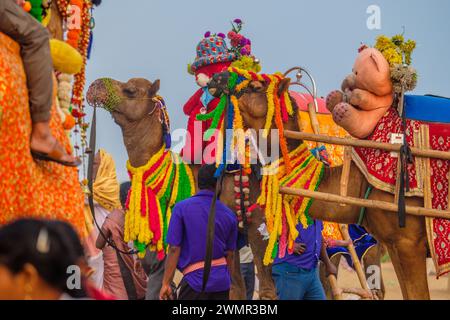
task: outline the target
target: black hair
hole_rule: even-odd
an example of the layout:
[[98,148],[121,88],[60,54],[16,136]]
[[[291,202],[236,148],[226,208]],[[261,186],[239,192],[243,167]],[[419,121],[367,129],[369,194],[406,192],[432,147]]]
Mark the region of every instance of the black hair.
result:
[[198,186],[200,190],[207,189],[214,189],[216,188],[217,180],[214,176],[216,169],[215,165],[213,164],[206,164],[208,165],[204,165],[199,169],[198,174]]
[[69,224],[65,222],[58,220],[47,221],[49,225],[54,227],[60,234],[61,237],[66,241],[68,241],[68,245],[73,249],[73,252],[77,258],[84,258],[85,254],[83,246],[77,233],[73,227]]
[[[54,223],[46,220],[32,219],[21,219],[0,228],[0,264],[4,265],[14,274],[18,273],[23,270],[24,265],[28,263],[34,266],[43,280],[49,285],[56,289],[69,294],[66,281],[69,275],[67,272],[69,266],[76,265],[78,258],[69,238],[64,236],[61,228],[57,228]],[[38,243],[41,235],[44,242],[44,247],[40,249]],[[64,227],[66,231],[68,227]]]
[[132,182],[128,181],[120,184],[120,200],[122,207],[123,208],[125,209],[126,200],[127,200],[129,190],[131,187],[131,183]]

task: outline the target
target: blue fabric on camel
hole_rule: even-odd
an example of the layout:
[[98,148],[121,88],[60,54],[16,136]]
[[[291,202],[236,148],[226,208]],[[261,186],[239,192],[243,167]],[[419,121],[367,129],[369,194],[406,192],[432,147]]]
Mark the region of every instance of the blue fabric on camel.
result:
[[406,118],[421,121],[427,122],[431,122],[450,123],[450,99],[448,98],[428,95],[423,96],[419,95],[405,95],[405,104]]

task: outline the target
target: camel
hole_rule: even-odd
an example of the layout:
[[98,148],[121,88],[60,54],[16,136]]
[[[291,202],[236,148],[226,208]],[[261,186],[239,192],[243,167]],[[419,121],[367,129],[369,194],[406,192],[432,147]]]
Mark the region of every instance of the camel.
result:
[[[430,298],[429,293],[426,274],[426,267],[427,245],[425,223],[424,217],[407,215],[405,228],[399,228],[397,214],[377,209],[368,208],[362,224],[381,244],[387,248],[396,272],[404,299],[418,299],[425,300]],[[259,81],[251,81],[248,86],[249,90],[245,91],[238,99],[238,103],[245,129],[263,130],[265,124],[268,107],[268,103],[266,93],[267,83]],[[344,224],[352,224],[357,222],[360,208],[356,206],[341,206],[340,204],[314,200],[309,212],[312,218]],[[342,166],[326,169],[319,187],[318,191],[328,193],[339,194]],[[352,161],[350,178],[348,184],[348,196],[363,198],[367,188],[368,183],[356,165]],[[391,202],[394,202],[394,195],[375,189],[370,194],[369,199]],[[300,131],[295,113],[284,125],[285,130]],[[423,199],[418,197],[412,197],[405,199],[408,206],[423,206]],[[289,89],[290,78],[284,78],[279,84],[279,94]],[[287,139],[287,146],[289,151],[293,150],[303,142],[298,140]],[[227,75],[217,74],[215,83],[219,84],[221,78],[227,78]],[[220,87],[212,88],[211,93],[217,94]],[[276,129],[274,121],[271,128]],[[270,146],[270,135],[267,140]]]
[[[130,163],[134,168],[144,165],[163,145],[163,129],[160,119],[159,111],[151,112],[155,107],[155,102],[151,99],[156,96],[160,85],[159,79],[153,82],[142,78],[134,78],[124,83],[111,79],[107,81],[110,85],[106,88],[104,84],[104,79],[95,80],[89,87],[87,98],[90,105],[102,106],[110,112],[116,124],[121,128],[125,145]],[[260,281],[260,299],[276,299],[275,288],[271,276],[271,268],[263,266],[262,259],[266,245],[256,228],[262,223],[263,213],[256,209],[253,214],[252,222],[249,226],[248,232],[249,242],[253,251]],[[220,200],[234,211],[235,204],[233,175],[226,174],[224,178]],[[245,286],[240,272],[236,272],[232,280],[232,287],[230,293],[230,299],[245,300]],[[259,190],[259,181],[254,177],[250,179],[251,190]],[[250,194],[250,202],[255,203],[258,193]],[[239,254],[236,255],[235,267],[239,270]],[[194,175],[198,170],[198,166],[190,165]]]

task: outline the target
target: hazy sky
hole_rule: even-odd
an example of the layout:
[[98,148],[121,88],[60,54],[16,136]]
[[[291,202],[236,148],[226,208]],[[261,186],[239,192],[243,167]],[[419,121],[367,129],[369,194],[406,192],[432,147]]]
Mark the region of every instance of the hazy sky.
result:
[[[376,36],[380,34],[393,35],[402,32],[402,25],[406,30],[405,37],[417,40],[417,48],[413,56],[413,64],[419,71],[419,81],[415,94],[432,93],[450,97],[450,0],[419,1],[415,0],[370,0],[316,0],[312,1],[294,0],[229,0],[225,1],[207,0],[104,0],[101,6],[94,11],[95,22],[93,51],[87,67],[87,84],[100,77],[110,77],[123,81],[133,77],[144,77],[150,80],[161,79],[161,95],[166,99],[173,129],[186,127],[187,118],[182,111],[183,104],[198,89],[193,77],[187,73],[187,64],[194,60],[196,46],[206,31],[226,33],[230,28],[230,21],[240,17],[245,23],[242,33],[252,40],[252,51],[261,61],[264,72],[284,71],[293,66],[303,66],[311,71],[317,81],[319,95],[323,96],[339,86],[344,76],[350,72],[360,43],[373,44]],[[101,109],[98,113],[97,132],[97,148],[102,147],[112,154],[116,162],[119,180],[127,180],[125,165],[127,158],[120,130],[107,112]],[[366,23],[370,15],[366,11],[370,5],[377,5],[381,10],[381,30],[369,30]]]

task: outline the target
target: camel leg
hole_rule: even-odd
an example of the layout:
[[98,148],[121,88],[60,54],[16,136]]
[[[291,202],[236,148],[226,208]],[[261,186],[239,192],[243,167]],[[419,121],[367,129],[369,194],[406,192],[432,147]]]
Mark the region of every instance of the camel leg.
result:
[[229,293],[230,300],[246,300],[246,291],[245,284],[244,280],[240,271],[240,259],[239,252],[240,251],[236,250],[234,256],[234,267],[235,273],[234,271],[231,281],[230,295]]
[[382,274],[381,265],[382,251],[382,246],[379,242],[378,244],[370,248],[366,253],[363,258],[364,268],[366,279],[370,279],[371,276],[373,276],[370,266],[376,266],[378,267],[380,279],[379,280],[379,288],[371,288],[372,292],[379,300],[383,300],[385,295],[385,288],[383,279]]
[[388,250],[398,278],[404,299],[413,300],[429,300],[430,298],[427,280],[426,265],[426,246],[417,246],[417,242],[406,239],[401,239],[388,246]]
[[[332,288],[328,279],[326,276],[326,271],[325,267],[323,263],[320,263],[320,279],[326,295],[328,301],[329,300],[333,300],[333,293]],[[337,270],[339,270],[340,261],[342,256],[341,254],[337,254],[332,257],[331,257],[330,261],[336,266]],[[336,278],[339,277],[337,273]]]
[[248,240],[253,253],[254,259],[254,263],[256,267],[257,271],[257,275],[259,282],[259,300],[277,300],[276,289],[272,277],[272,271],[271,266],[264,266],[263,261],[264,254],[267,246],[267,241],[263,241],[262,236],[258,230],[257,230],[263,221],[263,214],[261,210],[255,209],[252,214],[252,219],[249,225],[248,234]]

